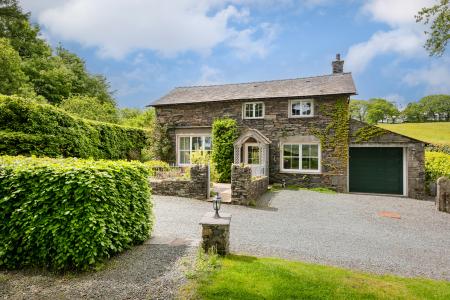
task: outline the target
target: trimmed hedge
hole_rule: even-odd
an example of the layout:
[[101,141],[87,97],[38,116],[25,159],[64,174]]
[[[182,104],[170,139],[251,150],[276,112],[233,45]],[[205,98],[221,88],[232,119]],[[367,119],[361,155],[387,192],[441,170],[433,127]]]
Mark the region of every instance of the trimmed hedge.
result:
[[450,154],[439,152],[435,152],[425,151],[425,163],[426,179],[429,183],[431,181],[435,182],[440,177],[445,176],[450,178]]
[[212,151],[212,159],[215,165],[218,175],[218,182],[230,182],[231,178],[231,167],[234,162],[234,143],[238,136],[238,128],[236,120],[228,118],[218,119],[213,122],[212,129],[213,148]]
[[66,112],[51,105],[38,103],[32,100],[26,99],[15,96],[6,96],[0,95],[0,136],[2,140],[0,147],[0,154],[15,155],[29,155],[59,157],[72,157],[106,159],[140,159],[142,149],[148,145],[148,133],[142,129],[125,127],[118,125],[85,120],[73,116]]
[[148,170],[142,163],[134,162],[78,159],[74,158],[64,159],[0,156],[0,238],[0,266],[8,268],[19,268],[25,266],[41,266],[59,270],[72,269],[83,270],[91,268],[112,255],[144,241],[149,237],[153,222],[152,206],[148,181]]

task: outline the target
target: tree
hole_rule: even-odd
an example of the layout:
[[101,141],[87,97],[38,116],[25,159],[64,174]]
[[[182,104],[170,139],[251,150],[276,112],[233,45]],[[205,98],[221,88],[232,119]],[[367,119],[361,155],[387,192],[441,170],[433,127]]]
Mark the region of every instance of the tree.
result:
[[0,38],[0,93],[6,95],[19,94],[22,86],[27,85],[27,77],[21,69],[21,59],[19,55],[10,44],[8,40],[4,38]]
[[360,121],[364,121],[366,120],[368,105],[368,101],[364,100],[350,100],[350,107],[349,105],[350,113],[352,118]]
[[99,100],[93,97],[85,96],[75,96],[64,100],[59,107],[66,111],[76,115],[80,117],[92,120],[114,123],[118,123],[118,118],[117,111],[114,105],[107,102],[103,103]]
[[440,0],[438,3],[430,7],[426,7],[421,9],[415,17],[417,22],[421,22],[428,25],[431,21],[430,31],[424,31],[428,38],[426,42],[425,47],[431,56],[442,56],[445,51],[448,41],[450,37],[450,9],[449,0]]
[[386,119],[388,122],[389,118],[393,123],[395,120],[400,114],[394,103],[388,101],[384,99],[378,98],[374,98],[369,100],[367,112],[367,121],[371,124],[375,124]]
[[407,107],[401,113],[407,122],[421,122],[425,121],[425,117],[423,107],[424,106],[419,103],[413,102],[412,103],[408,103]]
[[29,79],[30,84],[26,90],[26,94],[33,93],[33,89],[36,94],[45,97],[51,104],[59,104],[65,99],[72,96],[79,95],[89,96],[103,102],[108,102],[115,106],[115,101],[110,90],[109,84],[104,76],[91,74],[87,71],[85,63],[81,58],[60,46],[56,48],[54,55],[50,46],[40,36],[40,26],[30,23],[30,13],[24,13],[20,7],[17,0],[0,0],[0,37],[8,39],[12,47],[17,51],[20,56],[22,61],[21,65],[22,70]]
[[450,117],[450,95],[437,94],[435,95],[430,95],[422,98],[419,103],[422,107],[423,114],[427,116],[428,119],[434,120],[438,119],[439,120],[445,120],[449,121]]
[[147,129],[153,129],[155,125],[155,112],[154,108],[150,108],[143,110],[138,109],[134,108],[125,108],[119,110],[119,123],[126,126],[146,128]]

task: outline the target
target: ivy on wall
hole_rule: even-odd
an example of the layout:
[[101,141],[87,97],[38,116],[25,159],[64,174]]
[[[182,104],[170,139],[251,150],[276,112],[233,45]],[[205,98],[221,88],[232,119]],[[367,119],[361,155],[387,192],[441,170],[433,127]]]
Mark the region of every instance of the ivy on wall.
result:
[[354,138],[356,143],[366,142],[374,138],[382,135],[387,133],[389,132],[379,127],[371,125],[367,125],[358,129],[353,135]]
[[346,169],[348,158],[349,136],[349,117],[348,100],[345,98],[339,98],[333,106],[327,105],[320,105],[319,109],[322,115],[330,118],[330,121],[324,129],[318,128],[314,128],[309,131],[316,136],[321,140],[322,149],[326,151],[332,151],[332,156],[337,159],[331,164],[322,163],[322,165],[327,168],[336,171]]

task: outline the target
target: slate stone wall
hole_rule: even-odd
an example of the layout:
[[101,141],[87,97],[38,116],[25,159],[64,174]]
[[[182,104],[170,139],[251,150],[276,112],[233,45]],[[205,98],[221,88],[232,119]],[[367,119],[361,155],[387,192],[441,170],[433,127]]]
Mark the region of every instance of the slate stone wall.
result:
[[208,166],[202,165],[195,165],[190,168],[190,179],[167,179],[159,180],[151,178],[150,181],[150,185],[152,189],[152,193],[156,195],[176,196],[181,197],[193,198],[197,199],[204,200],[209,198],[208,192],[209,188],[209,177]]
[[231,199],[233,204],[245,205],[249,205],[251,201],[255,201],[263,194],[267,191],[269,183],[269,179],[267,176],[263,176],[252,179],[251,170],[250,166],[243,166],[235,164],[232,165],[231,180]]
[[[348,96],[330,96],[314,97],[314,116],[303,118],[289,118],[289,99],[281,98],[258,99],[259,102],[265,102],[265,117],[261,119],[242,119],[242,107],[244,103],[249,101],[232,101],[156,106],[157,121],[163,124],[168,124],[172,128],[169,132],[175,150],[176,144],[175,138],[176,129],[197,127],[198,128],[210,128],[215,119],[227,117],[235,119],[238,123],[241,132],[247,128],[253,128],[258,130],[272,141],[269,147],[269,178],[271,182],[281,183],[283,179],[289,184],[297,185],[305,187],[321,187],[326,186],[342,192],[347,190],[347,168],[343,167],[339,169],[331,167],[338,158],[332,149],[322,149],[322,169],[320,174],[310,174],[284,173],[280,172],[280,139],[291,136],[311,136],[311,129],[323,129],[331,122],[331,117],[321,114],[320,106],[325,110],[331,110],[339,99],[343,97],[347,100]],[[175,162],[175,155],[170,162]]]

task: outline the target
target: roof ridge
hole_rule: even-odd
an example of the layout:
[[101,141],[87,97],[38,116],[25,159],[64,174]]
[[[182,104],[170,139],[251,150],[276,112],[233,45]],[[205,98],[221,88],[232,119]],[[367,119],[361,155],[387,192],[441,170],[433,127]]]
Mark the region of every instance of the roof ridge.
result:
[[310,79],[314,78],[327,77],[345,75],[351,74],[351,72],[342,72],[344,73],[332,74],[320,75],[303,77],[291,78],[283,79],[279,79],[260,81],[252,81],[248,82],[232,83],[216,84],[206,85],[202,85],[182,86],[174,87],[173,90],[177,89],[181,89],[205,87],[223,86],[248,84],[265,83],[276,82],[285,81],[303,79]]

